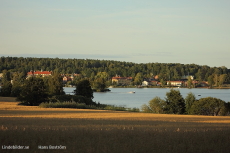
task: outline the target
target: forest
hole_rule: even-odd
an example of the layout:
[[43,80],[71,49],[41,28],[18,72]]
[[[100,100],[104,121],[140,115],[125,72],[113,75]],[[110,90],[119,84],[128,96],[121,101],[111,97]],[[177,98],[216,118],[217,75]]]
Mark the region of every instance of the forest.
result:
[[140,73],[143,78],[151,78],[158,75],[159,79],[170,80],[180,80],[182,76],[189,75],[193,75],[197,81],[208,81],[209,76],[214,77],[216,75],[220,75],[225,74],[226,76],[225,83],[230,83],[230,69],[224,66],[220,67],[212,67],[205,65],[190,64],[170,63],[136,63],[121,61],[106,60],[88,59],[72,59],[50,58],[39,58],[27,57],[29,58],[21,57],[0,57],[0,72],[6,70],[12,72],[21,72],[25,74],[30,71],[35,71],[39,70],[48,71],[57,71],[62,74],[71,74],[75,73],[80,74],[88,78],[94,78],[98,72],[106,72],[110,78],[114,76],[119,75],[123,77],[131,77],[135,78],[136,75]]
[[[200,66],[195,64],[163,63],[154,63],[140,64],[125,62],[113,61],[97,60],[83,59],[33,58],[1,57],[0,63],[2,74],[0,96],[10,96],[15,97],[25,105],[35,106],[45,102],[45,107],[50,107],[47,102],[55,103],[53,102],[66,102],[73,101],[77,103],[84,103],[84,108],[87,105],[93,105],[100,108],[103,106],[92,101],[93,97],[93,91],[103,92],[108,84],[106,79],[118,75],[126,77],[129,76],[133,77],[135,82],[138,77],[149,78],[153,77],[157,75],[160,79],[169,80],[180,80],[183,75],[194,75],[196,80],[201,81],[208,81],[210,84],[210,77],[215,83],[215,79],[219,80],[219,86],[222,82],[229,83],[230,70],[225,67],[218,67]],[[184,100],[179,91],[171,89],[166,95],[167,96],[166,100],[156,97],[149,102],[149,105],[144,105],[141,109],[145,112],[169,114],[183,114],[218,115],[229,115],[230,108],[229,104],[219,99],[208,97],[197,101],[194,95],[191,93]],[[74,91],[74,96],[66,95],[63,89],[63,82],[62,75],[59,74],[71,74],[75,73],[80,74],[84,77],[78,77],[75,83],[76,88]],[[32,70],[35,71],[40,69],[46,71],[52,71],[52,75],[45,77],[25,77],[26,73]],[[63,104],[69,107],[79,107],[78,104],[74,104],[58,103],[58,107],[64,107]]]

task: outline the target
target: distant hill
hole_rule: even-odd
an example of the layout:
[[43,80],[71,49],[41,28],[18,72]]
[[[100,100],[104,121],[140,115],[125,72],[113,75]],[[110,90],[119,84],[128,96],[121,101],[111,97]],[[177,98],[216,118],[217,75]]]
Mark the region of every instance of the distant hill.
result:
[[20,57],[0,57],[0,73],[4,70],[8,70],[12,72],[24,72],[25,74],[30,71],[35,71],[39,70],[48,71],[58,70],[61,74],[71,74],[75,73],[84,75],[86,77],[90,78],[95,76],[99,72],[107,72],[110,78],[114,76],[119,75],[123,77],[135,77],[137,73],[141,73],[144,78],[150,78],[156,76],[160,79],[169,80],[179,80],[183,76],[188,75],[192,75],[198,80],[207,81],[209,76],[219,75],[223,74],[227,74],[226,82],[229,83],[230,81],[230,70],[223,66],[221,67],[210,67],[206,65],[189,64],[171,63],[143,63],[139,64],[131,62],[125,62],[109,60],[82,59],[70,59],[48,58],[38,58],[26,57],[28,58]]

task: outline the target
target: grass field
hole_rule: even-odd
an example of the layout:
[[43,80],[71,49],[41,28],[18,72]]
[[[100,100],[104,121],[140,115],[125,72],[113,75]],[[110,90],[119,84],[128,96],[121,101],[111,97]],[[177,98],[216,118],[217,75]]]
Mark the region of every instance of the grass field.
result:
[[[6,146],[13,145],[29,146],[29,149],[21,150],[19,152],[66,152],[89,153],[141,153],[174,152],[178,153],[217,152],[225,153],[230,151],[230,116],[226,117],[179,115],[173,115],[137,113],[126,112],[97,110],[75,109],[47,108],[41,108],[34,106],[18,106],[14,99],[0,97],[0,143],[2,147],[0,152],[18,152],[18,150],[12,150],[2,149]],[[62,145],[63,148],[58,150],[46,149],[38,149],[39,146],[50,146],[48,145],[57,146]]]

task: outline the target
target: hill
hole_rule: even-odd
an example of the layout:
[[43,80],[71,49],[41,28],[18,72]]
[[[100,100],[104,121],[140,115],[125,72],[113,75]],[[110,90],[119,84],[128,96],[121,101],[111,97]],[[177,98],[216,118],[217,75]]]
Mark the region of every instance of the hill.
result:
[[119,75],[125,77],[135,77],[138,73],[142,74],[143,78],[150,78],[156,76],[160,79],[169,80],[179,80],[183,76],[188,75],[192,75],[198,80],[203,81],[207,81],[209,76],[227,74],[226,83],[230,83],[230,70],[223,66],[221,67],[210,67],[206,65],[200,66],[202,65],[191,64],[169,63],[149,63],[143,64],[145,63],[138,64],[130,62],[126,62],[107,60],[82,59],[70,59],[48,58],[38,58],[8,57],[0,57],[0,72],[7,70],[13,72],[23,72],[26,76],[26,73],[32,70],[34,71],[38,70],[49,71],[57,70],[63,74],[71,74],[75,73],[84,75],[85,77],[92,78],[99,72],[107,72],[110,78],[114,76]]

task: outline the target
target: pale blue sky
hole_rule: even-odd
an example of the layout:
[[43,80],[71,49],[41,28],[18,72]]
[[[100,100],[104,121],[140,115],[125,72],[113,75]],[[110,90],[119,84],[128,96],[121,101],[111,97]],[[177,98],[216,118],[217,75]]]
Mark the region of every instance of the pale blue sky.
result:
[[160,63],[176,63],[189,64],[193,63],[201,65],[230,67],[229,57],[230,57],[230,0],[163,0],[159,1],[145,0],[76,0],[0,0],[0,56],[19,56],[73,58],[80,58],[114,60],[141,63],[157,62]]

